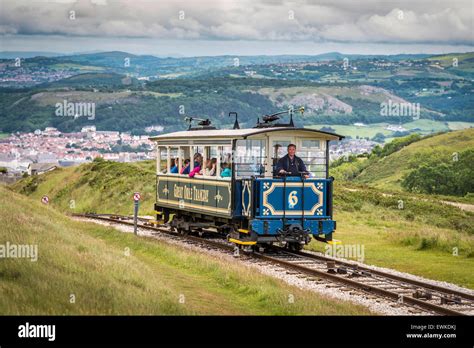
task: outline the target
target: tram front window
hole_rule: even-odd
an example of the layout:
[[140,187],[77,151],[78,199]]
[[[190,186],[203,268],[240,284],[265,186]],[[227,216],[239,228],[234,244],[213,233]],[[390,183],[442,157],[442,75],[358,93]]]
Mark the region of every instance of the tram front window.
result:
[[287,154],[287,149],[288,145],[292,142],[289,140],[275,140],[273,141],[272,142],[272,171],[274,176],[275,176],[279,175],[276,172],[276,167],[279,159],[283,157]]
[[322,142],[319,140],[311,140],[301,140],[299,146],[298,146],[296,155],[302,159],[306,165],[307,171],[310,172],[311,177],[320,178],[326,178],[326,166],[327,166],[325,150],[322,146]]
[[248,178],[252,176],[262,176],[264,173],[265,159],[266,157],[265,140],[238,140],[236,144],[235,162],[236,178]]

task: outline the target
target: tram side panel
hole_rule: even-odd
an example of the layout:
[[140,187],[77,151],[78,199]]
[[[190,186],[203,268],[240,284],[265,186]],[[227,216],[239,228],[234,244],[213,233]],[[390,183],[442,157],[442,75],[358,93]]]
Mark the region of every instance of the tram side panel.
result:
[[196,178],[188,178],[177,176],[158,175],[157,180],[157,198],[155,208],[159,213],[164,210],[193,212],[213,216],[231,218],[231,182],[226,180],[207,180]]

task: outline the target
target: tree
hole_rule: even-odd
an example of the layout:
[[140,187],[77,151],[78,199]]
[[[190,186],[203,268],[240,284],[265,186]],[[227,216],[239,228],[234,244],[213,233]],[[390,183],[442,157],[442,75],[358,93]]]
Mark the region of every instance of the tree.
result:
[[372,139],[372,141],[379,142],[377,143],[382,143],[384,142],[386,137],[385,136],[384,134],[379,132],[379,133],[376,134]]

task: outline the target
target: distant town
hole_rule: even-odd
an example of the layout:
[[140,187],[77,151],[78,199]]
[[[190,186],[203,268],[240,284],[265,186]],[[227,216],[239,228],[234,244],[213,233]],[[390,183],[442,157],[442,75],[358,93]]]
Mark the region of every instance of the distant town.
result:
[[131,162],[150,159],[154,158],[153,151],[153,145],[146,135],[139,136],[128,133],[115,131],[97,131],[95,126],[82,127],[81,132],[63,133],[52,127],[48,127],[43,130],[37,130],[32,133],[15,133],[6,138],[0,139],[0,167],[6,168],[10,177],[20,176],[26,173],[30,175],[39,174],[61,167],[73,166],[92,161],[95,157],[100,157],[106,160],[122,162]]

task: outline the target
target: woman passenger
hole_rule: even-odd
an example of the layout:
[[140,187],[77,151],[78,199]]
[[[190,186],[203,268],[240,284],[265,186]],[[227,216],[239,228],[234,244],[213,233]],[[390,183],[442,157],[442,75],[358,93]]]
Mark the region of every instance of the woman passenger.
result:
[[189,159],[185,159],[184,161],[184,165],[181,170],[181,173],[179,174],[189,174],[190,168],[190,161]]
[[227,163],[223,163],[222,166],[223,169],[221,173],[221,177],[231,177],[231,169],[230,169],[228,164]]
[[192,178],[197,174],[199,174],[200,171],[202,166],[203,158],[201,154],[200,153],[196,153],[194,156],[194,169],[190,172],[189,173],[189,177]]
[[179,170],[178,168],[179,160],[180,159],[171,159],[171,163],[170,172],[172,174],[178,174]]

